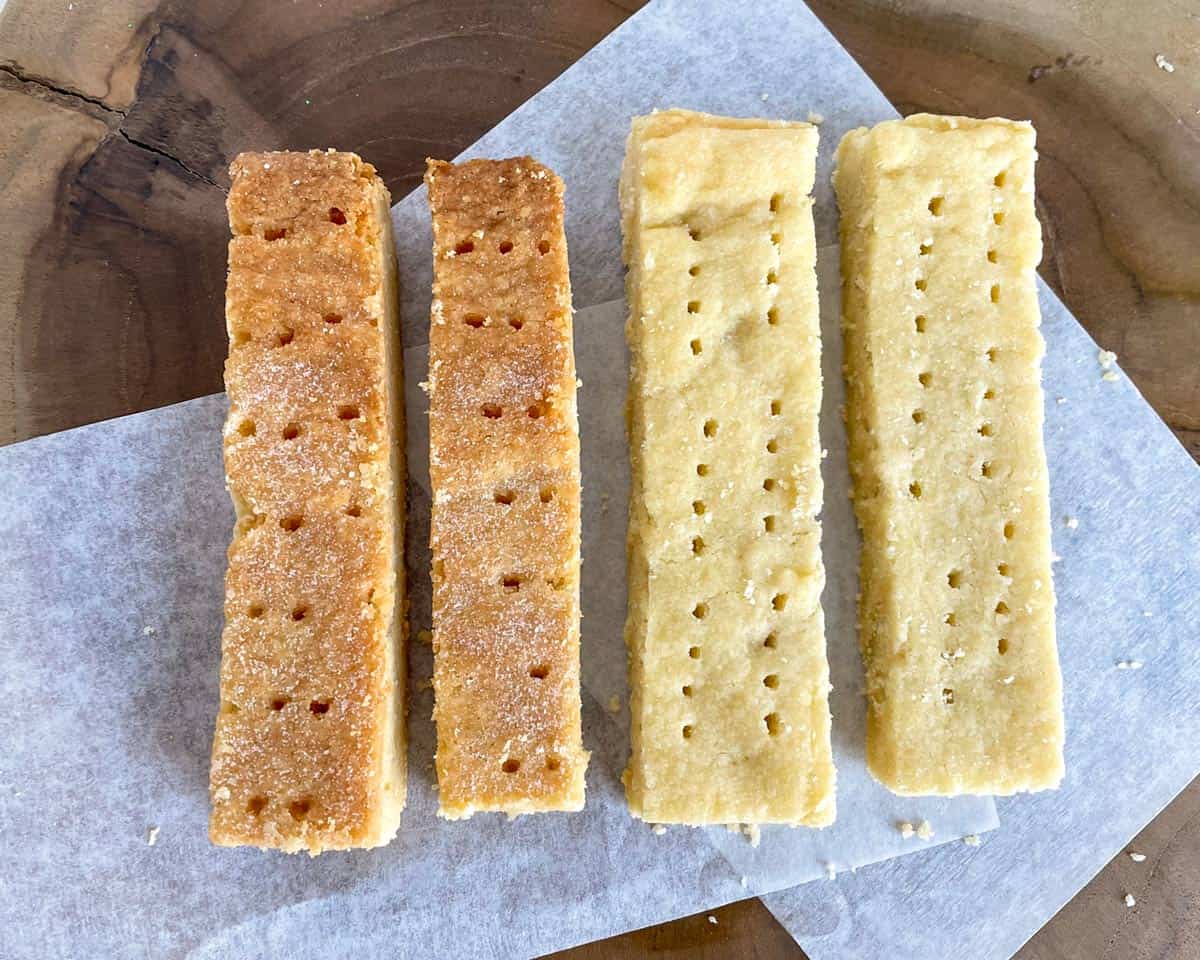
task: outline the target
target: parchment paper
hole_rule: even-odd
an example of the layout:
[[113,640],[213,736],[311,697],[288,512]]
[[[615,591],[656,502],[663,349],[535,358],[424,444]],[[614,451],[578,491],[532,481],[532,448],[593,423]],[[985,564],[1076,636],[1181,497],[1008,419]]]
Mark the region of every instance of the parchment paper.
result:
[[[598,472],[593,457],[621,435],[602,399],[624,372],[618,310],[578,314],[585,467],[585,731],[593,754],[586,814],[447,824],[436,822],[426,764],[433,753],[428,692],[414,697],[409,808],[400,837],[385,850],[309,859],[208,849],[203,833],[225,548],[231,516],[221,480],[217,438],[224,402],[213,397],[0,450],[0,556],[9,575],[0,582],[0,688],[10,712],[0,763],[0,820],[8,869],[0,875],[0,955],[249,957],[319,951],[328,956],[528,956],[683,914],[823,872],[826,858],[840,865],[870,860],[870,850],[820,846],[834,832],[766,831],[757,851],[733,834],[676,829],[657,837],[626,814],[615,780],[626,752],[625,719],[605,709],[624,673],[601,658],[601,623],[620,620],[601,598],[617,595],[624,510],[609,461]],[[776,0],[745,8],[715,0],[661,0],[641,12],[469,151],[471,155],[532,153],[561,173],[568,183],[568,229],[577,306],[619,298],[622,289],[614,187],[630,115],[659,106],[684,106],[742,115],[823,118],[817,213],[819,243],[833,241],[836,221],[827,186],[831,152],[844,130],[893,115],[883,98],[804,7]],[[1196,594],[1195,477],[1167,432],[1126,384],[1103,383],[1099,405],[1071,425],[1105,455],[1087,459],[1091,482],[1081,503],[1079,534],[1123,511],[1122,539],[1100,568],[1084,564],[1069,596],[1059,584],[1062,620],[1072,750],[1087,752],[1093,739],[1086,699],[1075,699],[1070,643],[1099,658],[1100,638],[1126,655],[1105,618],[1125,625],[1130,599],[1165,570],[1176,599]],[[917,870],[884,893],[845,878],[802,889],[836,891],[837,904],[789,898],[778,906],[814,956],[855,956],[828,930],[862,929],[861,943],[911,945],[914,922],[933,946],[962,935],[950,922],[988,897],[959,899],[970,858],[992,857],[992,833],[976,851],[957,843],[914,859]],[[1149,819],[1172,789],[1195,771],[1195,662],[1173,656],[1191,622],[1141,599],[1160,625],[1162,687],[1109,688],[1107,703],[1130,732],[1123,761],[1157,767],[1144,794],[1128,790],[1126,824]],[[853,640],[830,549],[840,501],[836,444],[827,440],[826,593],[840,769],[840,825],[852,823],[859,805],[853,779],[855,687],[841,680]],[[425,342],[430,239],[422,194],[414,194],[395,208],[405,292],[405,343]],[[1064,876],[1095,861],[1071,857],[1065,870],[1035,829],[988,874],[1042,869],[1034,898],[1023,892],[1015,936],[1061,903]],[[989,810],[870,807],[871,824],[928,816],[940,839],[991,824]],[[1108,785],[1087,782],[1085,773],[1107,758],[1077,759],[1088,795],[1083,823],[1100,850],[1115,839],[1099,825]],[[413,539],[423,542],[426,505],[419,482],[412,486]],[[1053,809],[1063,793],[1007,803],[1006,811]],[[421,352],[408,351],[409,389],[420,379]],[[414,679],[427,675],[426,650],[415,645]],[[957,906],[943,911],[918,907],[925,895]],[[1160,712],[1159,689],[1173,695],[1170,714]],[[1083,373],[1089,372],[1087,351],[1070,354]],[[1165,748],[1161,754],[1130,747],[1147,741]],[[827,391],[840,382],[826,365]],[[1087,338],[1063,315],[1077,342]]]

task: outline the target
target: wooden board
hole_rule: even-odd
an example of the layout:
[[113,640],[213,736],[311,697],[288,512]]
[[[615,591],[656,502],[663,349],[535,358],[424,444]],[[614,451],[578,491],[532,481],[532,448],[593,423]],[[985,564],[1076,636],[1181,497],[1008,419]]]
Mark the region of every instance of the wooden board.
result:
[[[425,155],[453,156],[571,64],[641,4],[638,0],[558,0],[496,4],[473,0],[395,5],[376,0],[302,4],[282,19],[267,0],[115,0],[102,4],[9,0],[0,14],[0,194],[5,242],[0,274],[0,444],[220,390],[225,229],[222,199],[227,161],[238,151],[333,143],[371,158],[397,198],[419,182]],[[1200,129],[1200,14],[1166,0],[1129,5],[1087,0],[1067,6],[1035,0],[811,0],[814,9],[901,110],[1028,117],[1039,129],[1038,203],[1047,241],[1042,273],[1103,346],[1118,352],[1123,368],[1196,457],[1200,450],[1200,171],[1195,162]],[[1138,865],[1122,853],[1018,954],[1024,959],[1191,956],[1200,944],[1200,781],[1193,783],[1131,846],[1149,857]],[[757,900],[706,914],[570,951],[560,957],[803,957]],[[1177,68],[1171,74],[1154,64],[1160,52]],[[1132,911],[1121,902],[1126,890],[1139,900]]]

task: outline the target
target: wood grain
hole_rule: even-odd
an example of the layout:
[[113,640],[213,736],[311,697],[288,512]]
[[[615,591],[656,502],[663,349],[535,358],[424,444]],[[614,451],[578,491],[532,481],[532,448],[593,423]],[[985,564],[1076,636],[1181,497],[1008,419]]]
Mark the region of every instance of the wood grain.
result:
[[[9,0],[0,13],[0,192],[6,252],[0,262],[0,444],[208,393],[220,388],[225,232],[222,198],[227,162],[239,149],[336,145],[361,152],[377,165],[397,198],[417,184],[426,154],[453,156],[566,68],[640,5],[640,0],[522,2],[349,0],[291,5],[285,17],[270,0],[110,0],[102,4]],[[1193,4],[1156,0],[1134,4],[1081,0],[1068,5],[1032,0],[812,0],[813,8],[901,110],[1028,117],[1039,129],[1038,205],[1047,237],[1043,274],[1102,345],[1119,353],[1123,368],[1198,459],[1200,455],[1200,13]],[[1068,960],[1200,956],[1200,781],[1194,783],[1130,845],[1149,858],[1139,866],[1122,853],[1022,950],[1022,960]],[[561,958],[752,957],[775,960],[804,956],[759,903],[751,900],[705,914],[568,951]],[[1174,73],[1155,66],[1156,53],[1166,54]],[[1126,891],[1139,900],[1131,910],[1121,902]]]

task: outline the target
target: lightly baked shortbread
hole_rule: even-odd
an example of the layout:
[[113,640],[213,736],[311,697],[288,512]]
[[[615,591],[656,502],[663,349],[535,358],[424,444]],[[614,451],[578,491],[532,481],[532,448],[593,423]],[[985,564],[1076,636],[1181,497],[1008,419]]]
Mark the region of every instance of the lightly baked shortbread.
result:
[[900,794],[1008,794],[1057,786],[1064,772],[1062,688],[1055,638],[1047,466],[1043,442],[1042,343],[1035,271],[1042,249],[1034,202],[1035,131],[1028,123],[919,115],[849,132],[839,145],[835,185],[841,213],[843,315],[849,451],[857,519],[862,530],[860,638],[867,675],[869,769],[888,788]]
[[629,307],[627,332],[632,364],[628,415],[632,477],[628,541],[629,605],[626,634],[630,663],[632,753],[624,779],[630,808],[637,817],[662,824],[781,823],[820,826],[833,822],[835,774],[830,747],[829,679],[820,596],[824,582],[818,515],[822,499],[818,426],[821,379],[812,197],[818,134],[811,124],[725,118],[674,109],[633,119],[620,186]]

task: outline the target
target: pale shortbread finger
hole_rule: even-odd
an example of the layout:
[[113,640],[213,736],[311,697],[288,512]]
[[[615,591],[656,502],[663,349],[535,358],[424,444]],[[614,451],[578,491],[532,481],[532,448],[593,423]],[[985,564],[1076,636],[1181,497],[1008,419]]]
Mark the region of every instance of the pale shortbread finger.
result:
[[625,779],[631,811],[645,820],[697,824],[732,822],[830,824],[835,811],[821,592],[824,583],[818,515],[822,494],[817,423],[821,391],[812,199],[817,132],[811,125],[721,118],[677,110],[634,119],[622,176],[621,195],[630,314],[627,332],[631,352],[630,431],[632,478],[629,539],[629,614],[625,631],[630,657],[632,752]]
[[1043,404],[1039,370],[1043,349],[1035,279],[1041,237],[1033,206],[1034,130],[1025,123],[921,115],[848,133],[839,147],[835,183],[842,214],[843,319],[846,339],[847,420],[857,516],[863,531],[860,624],[869,699],[867,745],[869,769],[890,789],[905,794],[1010,793],[1056,786],[1064,771],[1061,681],[1055,644],[1047,472],[1042,436]]
[[426,177],[434,231],[434,279],[429,373],[432,510],[434,687],[440,815],[455,820],[483,810],[515,814],[583,808],[587,753],[582,749],[579,659],[580,473],[570,290],[563,220],[563,185],[553,172],[527,157],[499,161],[429,162]]
[[383,845],[396,833],[405,796],[403,536],[403,415],[394,251],[387,189],[370,166],[351,153],[241,154],[231,166],[229,271],[226,315],[231,344],[225,375],[230,405],[225,431],[226,479],[238,514],[227,574],[221,673],[221,704],[212,752],[210,836],[214,843],[310,851]]

